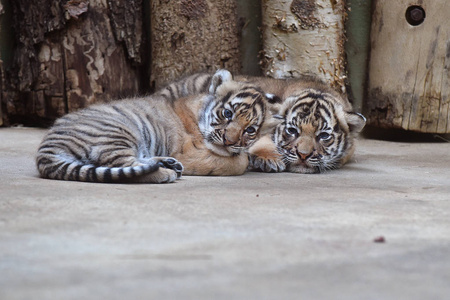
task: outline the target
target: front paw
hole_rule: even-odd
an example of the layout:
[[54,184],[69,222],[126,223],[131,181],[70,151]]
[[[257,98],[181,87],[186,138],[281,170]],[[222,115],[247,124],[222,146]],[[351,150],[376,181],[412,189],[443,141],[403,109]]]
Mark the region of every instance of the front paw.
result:
[[170,169],[176,172],[177,176],[177,178],[180,178],[184,169],[182,164],[177,160],[171,157],[167,157],[160,160],[158,164],[162,167],[165,168]]
[[284,162],[280,159],[270,158],[271,159],[259,157],[258,156],[250,155],[249,158],[249,169],[251,170],[255,170],[265,172],[283,172],[286,168],[286,166]]

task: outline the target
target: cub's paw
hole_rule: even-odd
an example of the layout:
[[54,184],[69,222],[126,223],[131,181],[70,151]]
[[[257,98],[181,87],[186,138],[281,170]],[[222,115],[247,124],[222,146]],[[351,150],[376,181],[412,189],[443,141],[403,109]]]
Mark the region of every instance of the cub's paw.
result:
[[139,177],[132,182],[147,183],[170,183],[175,182],[178,178],[178,174],[173,170],[165,168],[160,167],[159,169],[153,172]]
[[159,162],[158,163],[159,166],[163,168],[172,170],[176,172],[177,178],[180,178],[184,169],[182,164],[178,161],[175,159],[171,157],[161,157]]
[[253,155],[249,155],[249,169],[254,170],[265,172],[283,172],[286,168],[286,166],[284,162],[280,159],[270,158],[264,158],[257,156]]

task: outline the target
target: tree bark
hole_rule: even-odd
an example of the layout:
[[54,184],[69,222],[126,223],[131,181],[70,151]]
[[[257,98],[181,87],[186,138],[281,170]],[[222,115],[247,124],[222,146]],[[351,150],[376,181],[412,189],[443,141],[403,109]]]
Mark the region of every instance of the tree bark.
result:
[[15,0],[11,2],[13,11],[13,22],[17,45],[12,64],[9,69],[4,92],[9,123],[22,123],[36,125],[48,124],[56,118],[95,102],[101,102],[132,94],[136,94],[140,87],[141,40],[142,30],[142,10],[141,0],[129,1],[109,1],[111,6],[101,0],[70,0],[66,1],[48,0],[29,1],[25,0]]
[[150,0],[151,8],[151,45],[152,49],[151,56],[151,86],[157,88],[181,76],[202,71],[212,72],[219,68],[225,68],[235,73],[240,72],[238,28],[236,2],[227,0],[183,0],[179,1],[157,0]]
[[344,42],[345,0],[328,1],[324,0],[263,0],[262,8],[263,12],[263,46],[264,56],[262,62],[265,75],[276,78],[289,78],[310,75],[317,77],[329,83],[338,91],[345,92],[345,81],[346,77],[345,64]]
[[369,83],[368,100],[365,106],[365,112],[369,124],[387,128],[401,128],[414,131],[434,133],[450,133],[450,30],[450,14],[447,1],[439,1],[427,0],[419,1],[420,5],[414,5],[417,10],[410,12],[411,2],[405,0],[399,1],[376,0],[374,8],[371,35],[371,42],[372,48],[369,69]]

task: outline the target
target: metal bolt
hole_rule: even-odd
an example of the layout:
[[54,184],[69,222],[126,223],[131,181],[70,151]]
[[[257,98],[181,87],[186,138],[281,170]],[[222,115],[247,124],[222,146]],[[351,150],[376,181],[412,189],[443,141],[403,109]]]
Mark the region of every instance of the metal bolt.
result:
[[423,23],[426,16],[425,10],[420,6],[415,5],[413,6],[409,6],[406,11],[405,17],[408,23],[413,26],[417,26]]
[[424,15],[423,10],[422,10],[418,8],[413,8],[410,12],[410,16],[413,21],[418,22],[424,19]]

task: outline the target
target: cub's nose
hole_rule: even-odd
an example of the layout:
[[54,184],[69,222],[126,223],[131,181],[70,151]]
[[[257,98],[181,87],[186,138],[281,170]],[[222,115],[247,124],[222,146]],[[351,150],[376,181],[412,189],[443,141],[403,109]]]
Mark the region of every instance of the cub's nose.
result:
[[226,135],[225,133],[223,136],[223,141],[225,146],[232,146],[236,144],[237,144],[238,140],[235,139],[231,137]]
[[303,161],[304,161],[310,157],[312,155],[312,151],[306,150],[297,150],[297,154],[299,158]]
[[235,145],[236,143],[237,142],[227,140],[224,136],[224,145],[229,146]]

